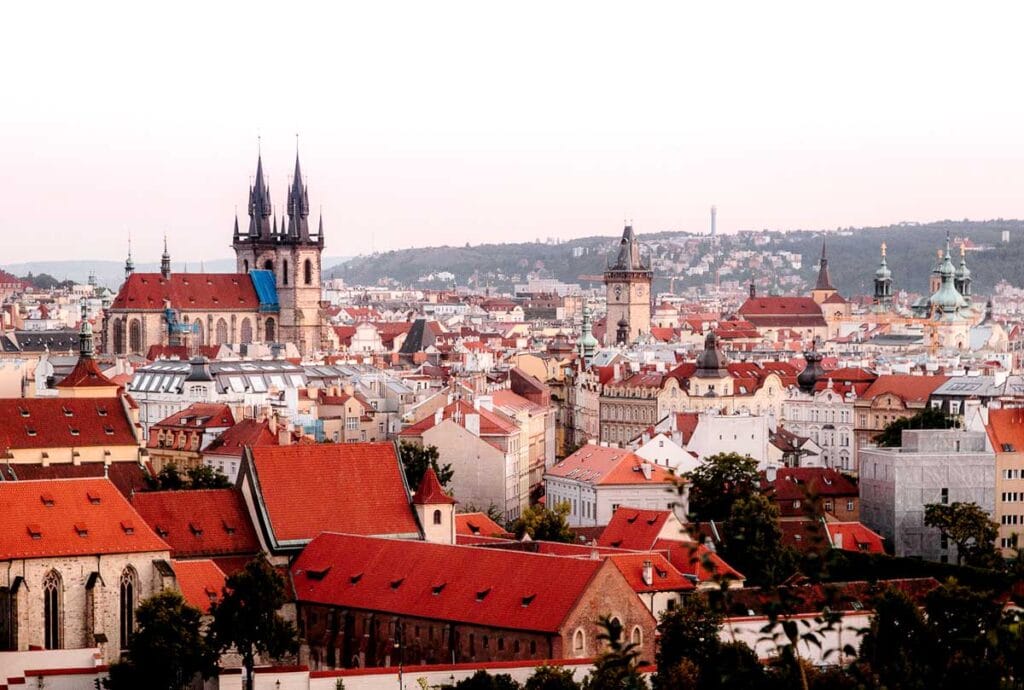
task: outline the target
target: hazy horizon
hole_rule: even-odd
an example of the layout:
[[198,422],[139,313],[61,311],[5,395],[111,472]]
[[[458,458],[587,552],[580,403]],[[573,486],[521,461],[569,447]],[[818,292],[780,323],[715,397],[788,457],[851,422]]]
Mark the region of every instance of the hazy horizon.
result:
[[244,229],[248,183],[255,169],[258,136],[277,214],[283,211],[297,133],[315,224],[323,207],[327,254],[348,256],[405,247],[611,235],[630,217],[638,232],[707,231],[710,205],[717,204],[719,233],[747,229],[822,229],[963,218],[1022,218],[1024,97],[1014,88],[1020,9],[1009,3],[964,8],[912,2],[847,12],[845,7],[800,3],[683,7],[673,4],[525,3],[509,8],[472,3],[346,5],[183,3],[170,10],[130,3],[19,5],[8,8],[10,34],[0,48],[5,64],[5,106],[0,114],[3,263],[69,258],[119,260],[131,232],[136,262],[157,261],[167,231],[172,255],[195,261],[227,257],[236,206]]

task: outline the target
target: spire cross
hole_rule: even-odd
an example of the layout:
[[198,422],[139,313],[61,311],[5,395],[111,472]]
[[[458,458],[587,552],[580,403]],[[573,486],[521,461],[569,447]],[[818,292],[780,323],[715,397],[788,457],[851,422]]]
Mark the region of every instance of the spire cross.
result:
[[886,256],[887,246],[885,242],[884,241],[881,245],[881,253],[884,258]]

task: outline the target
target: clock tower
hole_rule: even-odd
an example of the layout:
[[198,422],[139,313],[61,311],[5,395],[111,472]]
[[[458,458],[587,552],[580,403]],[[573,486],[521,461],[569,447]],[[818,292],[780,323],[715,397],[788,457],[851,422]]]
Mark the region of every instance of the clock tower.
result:
[[630,225],[625,225],[615,261],[609,263],[604,274],[604,282],[606,286],[607,312],[605,334],[606,344],[629,344],[636,342],[637,338],[650,332],[651,318],[651,286],[653,275],[649,261],[641,257],[640,246]]

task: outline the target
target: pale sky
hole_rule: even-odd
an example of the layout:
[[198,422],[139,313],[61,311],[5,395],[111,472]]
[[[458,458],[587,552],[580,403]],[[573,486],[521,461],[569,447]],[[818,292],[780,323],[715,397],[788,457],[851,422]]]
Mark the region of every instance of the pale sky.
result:
[[707,229],[709,206],[718,205],[718,230],[814,228],[953,218],[1024,217],[1024,115],[1022,10],[1015,3],[559,2],[213,2],[23,2],[5,4],[0,50],[0,263],[56,258],[122,258],[131,231],[136,261],[157,261],[165,230],[175,259],[228,258],[234,208],[244,217],[259,135],[274,202],[282,212],[297,132],[314,215],[323,206],[330,256],[434,244],[616,234],[627,216],[639,232]]

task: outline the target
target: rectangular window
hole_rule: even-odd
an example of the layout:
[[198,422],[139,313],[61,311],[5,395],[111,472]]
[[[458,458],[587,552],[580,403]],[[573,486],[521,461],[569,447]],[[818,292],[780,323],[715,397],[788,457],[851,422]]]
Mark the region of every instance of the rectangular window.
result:
[[949,489],[945,487],[941,489],[941,497],[940,502],[944,505],[949,504]]
[[852,499],[848,499],[846,505],[847,511],[853,511],[854,509],[854,500]]

